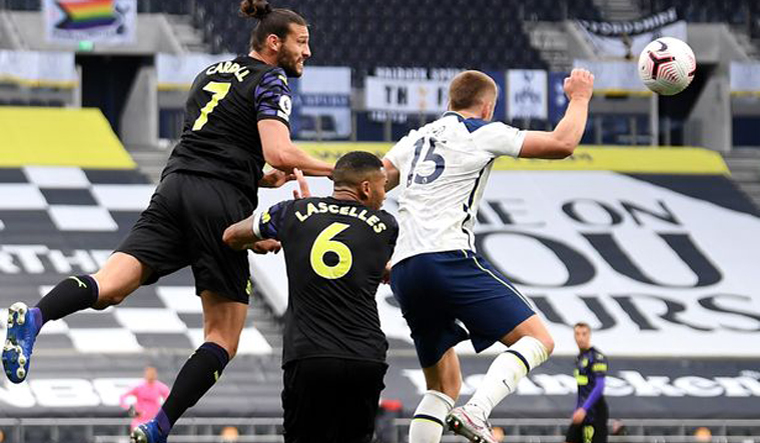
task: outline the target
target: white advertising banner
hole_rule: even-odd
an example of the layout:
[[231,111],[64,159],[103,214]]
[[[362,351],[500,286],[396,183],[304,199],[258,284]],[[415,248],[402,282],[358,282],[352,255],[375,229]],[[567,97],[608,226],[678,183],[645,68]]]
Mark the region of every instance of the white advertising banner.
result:
[[43,0],[43,9],[46,37],[49,42],[59,42],[63,43],[85,41],[113,44],[125,44],[134,43],[136,39],[137,15],[137,0]]
[[507,74],[507,120],[522,118],[523,119],[547,119],[548,93],[547,71],[541,70],[509,70]]
[[[351,109],[350,105],[351,93],[351,67],[306,66],[302,76],[297,79],[297,105],[304,124],[298,128],[298,136],[303,137],[320,137],[324,139],[347,138],[351,135]],[[303,127],[311,121],[315,122],[314,127]],[[319,122],[319,129],[315,123]]]
[[160,53],[155,58],[158,83],[160,89],[189,89],[197,75],[205,68],[215,63],[222,61],[235,59],[235,55],[226,53],[220,54],[190,53],[179,55]]
[[448,93],[449,79],[417,79],[389,78],[369,76],[365,79],[365,102],[367,110],[403,113],[441,113],[446,111],[448,102]]
[[594,91],[597,93],[619,93],[650,94],[651,92],[645,86],[639,76],[636,62],[621,61],[574,60],[574,67],[587,69],[594,74]]
[[[484,195],[476,228],[478,251],[513,281],[534,304],[537,312],[544,318],[557,343],[555,353],[562,355],[577,354],[571,327],[577,321],[587,321],[594,329],[594,344],[611,356],[714,356],[755,357],[760,354],[760,276],[760,217],[678,191],[668,180],[653,181],[610,172],[509,172],[493,171]],[[280,311],[285,308],[287,297],[285,266],[281,255],[252,258],[253,275],[269,298],[279,300]],[[388,337],[412,344],[408,329],[387,285],[381,285],[377,297],[383,328]],[[729,201],[737,195],[734,187],[716,188],[702,176],[691,176],[683,189],[712,189]],[[279,190],[261,193],[261,208],[291,196],[292,187],[286,186]],[[327,195],[332,191],[329,180],[311,179],[312,195]],[[384,205],[392,214],[398,212],[393,192]],[[463,353],[473,352],[468,342],[458,345]],[[490,350],[499,351],[500,344]]]
[[75,63],[75,55],[71,52],[44,52],[0,50],[0,81],[35,86],[73,87],[78,81]]
[[687,23],[683,20],[678,20],[676,9],[672,8],[666,11],[635,21],[603,22],[577,21],[576,25],[599,58],[630,58],[637,60],[640,53],[647,44],[660,37],[673,37],[685,41],[687,40]]
[[760,62],[731,62],[730,69],[730,86],[732,92],[741,93],[760,93]]

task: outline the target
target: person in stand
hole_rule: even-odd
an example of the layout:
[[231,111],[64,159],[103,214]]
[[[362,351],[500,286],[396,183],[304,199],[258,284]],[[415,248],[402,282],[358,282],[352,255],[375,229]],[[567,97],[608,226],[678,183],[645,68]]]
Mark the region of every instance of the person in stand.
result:
[[[133,419],[130,425],[130,430],[134,429],[138,426],[151,420],[158,412],[163,402],[168,398],[169,392],[168,386],[158,380],[158,375],[155,367],[149,366],[144,369],[144,380],[142,382],[120,396],[119,402],[121,407],[128,410],[130,415]],[[134,397],[135,401],[133,404],[128,404],[126,400],[130,397]]]

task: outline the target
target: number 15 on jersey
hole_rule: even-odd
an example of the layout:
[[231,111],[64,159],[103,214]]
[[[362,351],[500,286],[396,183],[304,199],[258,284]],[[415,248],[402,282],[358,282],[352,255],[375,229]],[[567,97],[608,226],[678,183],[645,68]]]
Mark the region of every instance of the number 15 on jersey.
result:
[[[421,184],[427,184],[431,183],[440,177],[443,173],[445,169],[445,160],[443,156],[435,152],[437,147],[439,147],[439,141],[433,137],[424,137],[417,140],[414,146],[414,155],[406,184],[408,188],[412,183]],[[425,163],[426,162],[434,163],[434,170],[428,175],[415,174],[415,170],[419,163]],[[420,162],[421,153],[427,144],[426,154]]]

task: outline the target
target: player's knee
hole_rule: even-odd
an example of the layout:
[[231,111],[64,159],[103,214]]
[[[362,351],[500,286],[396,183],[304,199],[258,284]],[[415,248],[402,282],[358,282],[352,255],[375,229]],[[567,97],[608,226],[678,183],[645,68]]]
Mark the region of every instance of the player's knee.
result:
[[113,274],[101,270],[92,276],[98,284],[98,299],[93,308],[97,310],[102,310],[108,307],[120,304],[135,289],[127,282],[123,282],[119,279],[113,278]]
[[98,301],[93,305],[93,309],[99,310],[103,310],[111,306],[117,305],[121,303],[127,297],[128,293],[121,293],[117,291],[101,291],[98,295]]
[[555,345],[554,339],[551,335],[547,333],[540,337],[536,337],[543,345],[546,349],[547,355],[551,355],[553,352]]
[[230,360],[234,358],[237,352],[238,348],[238,343],[236,342],[233,344],[227,345],[223,344],[222,346],[227,352]]

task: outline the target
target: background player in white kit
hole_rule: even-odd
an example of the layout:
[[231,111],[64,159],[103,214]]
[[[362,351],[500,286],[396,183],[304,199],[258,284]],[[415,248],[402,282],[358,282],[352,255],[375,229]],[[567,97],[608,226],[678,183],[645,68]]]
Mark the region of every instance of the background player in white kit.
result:
[[[589,101],[593,91],[593,74],[576,68],[565,81],[564,89],[570,101],[565,115],[553,132],[522,131],[498,122],[491,122],[498,93],[496,83],[483,72],[463,71],[452,80],[449,92],[449,110],[438,120],[412,131],[395,145],[383,160],[388,176],[388,190],[400,184],[399,215],[400,234],[392,261],[391,286],[411,330],[428,389],[417,408],[410,429],[410,443],[439,443],[445,421],[453,431],[475,442],[495,442],[487,419],[495,405],[515,390],[520,379],[547,359],[554,347],[553,339],[531,305],[507,279],[475,252],[473,228],[480,199],[494,160],[500,156],[555,159],[568,157],[580,141],[586,125]],[[478,353],[499,340],[509,348],[494,360],[473,397],[462,407],[452,409],[461,389],[461,371],[453,347],[469,337]],[[457,324],[456,319],[463,322],[470,334]]]

